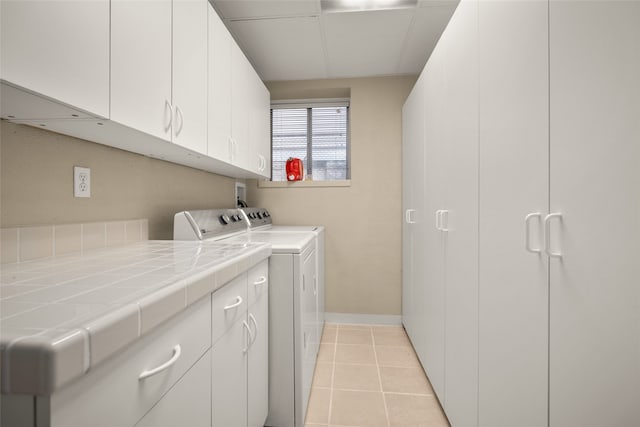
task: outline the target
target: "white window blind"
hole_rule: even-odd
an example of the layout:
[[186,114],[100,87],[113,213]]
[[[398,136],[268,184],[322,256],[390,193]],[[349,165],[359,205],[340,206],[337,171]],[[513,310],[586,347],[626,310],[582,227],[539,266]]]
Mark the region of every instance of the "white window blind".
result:
[[272,181],[286,181],[286,162],[289,157],[301,158],[303,164],[305,176],[311,175],[314,181],[343,180],[350,178],[349,165],[349,109],[347,102],[309,105],[298,104],[294,106],[273,106],[272,111]]

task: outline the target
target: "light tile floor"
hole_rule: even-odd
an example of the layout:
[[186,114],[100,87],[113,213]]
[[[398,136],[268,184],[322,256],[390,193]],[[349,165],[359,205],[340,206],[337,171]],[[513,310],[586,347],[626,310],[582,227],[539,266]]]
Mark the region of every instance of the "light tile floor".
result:
[[323,335],[315,371],[311,395],[306,416],[306,427],[330,426],[335,427],[411,427],[415,426],[434,427],[449,427],[448,422],[420,365],[404,329],[399,326],[367,326],[340,324],[326,324]]

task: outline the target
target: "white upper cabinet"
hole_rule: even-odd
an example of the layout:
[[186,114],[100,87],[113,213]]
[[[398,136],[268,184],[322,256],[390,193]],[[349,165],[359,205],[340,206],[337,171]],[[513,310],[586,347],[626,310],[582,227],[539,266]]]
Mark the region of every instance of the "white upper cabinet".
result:
[[231,48],[232,38],[213,7],[208,7],[208,152],[209,156],[228,162],[232,162],[231,135]]
[[150,2],[134,2],[122,0],[113,0],[112,6],[111,116],[112,120],[148,134],[176,143],[202,154],[206,154],[206,103],[207,19],[206,14],[207,2],[203,0],[162,0]]
[[121,124],[168,141],[171,141],[173,110],[171,94],[172,86],[172,0],[140,1],[112,0],[111,5],[111,119]]
[[[8,106],[3,100],[3,114],[12,115],[11,119],[36,119],[84,117],[109,117],[109,0],[79,1],[48,1],[4,0],[0,3],[1,29],[0,38],[1,42],[0,79],[11,84],[48,97],[60,103],[75,107],[80,112],[63,109],[20,108],[20,103]],[[21,112],[13,114],[9,110]]]
[[172,138],[173,142],[202,154],[207,154],[207,19],[207,12],[209,8],[207,0],[173,0],[173,68],[172,81],[173,131]]

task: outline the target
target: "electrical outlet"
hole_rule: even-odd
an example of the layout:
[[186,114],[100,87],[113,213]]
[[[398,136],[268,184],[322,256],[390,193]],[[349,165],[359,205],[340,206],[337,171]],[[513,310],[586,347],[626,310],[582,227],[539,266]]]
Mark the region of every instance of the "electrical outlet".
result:
[[90,176],[90,168],[79,167],[75,166],[74,169],[74,197],[80,197],[87,198],[91,197],[90,186],[91,181]]

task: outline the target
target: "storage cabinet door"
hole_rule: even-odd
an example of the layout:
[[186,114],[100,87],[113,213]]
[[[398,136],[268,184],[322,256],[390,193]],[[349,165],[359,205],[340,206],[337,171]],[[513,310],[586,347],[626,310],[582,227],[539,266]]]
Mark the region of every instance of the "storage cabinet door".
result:
[[444,50],[441,43],[434,50],[425,68],[425,141],[424,162],[425,178],[424,201],[425,223],[424,236],[425,254],[423,259],[425,275],[424,284],[424,303],[417,309],[415,322],[425,336],[424,352],[420,352],[420,345],[416,348],[421,362],[433,387],[441,402],[444,402],[445,330],[445,296],[444,253],[445,233],[436,228],[437,211],[444,209],[445,180],[446,172],[443,165],[444,151],[441,141],[443,137],[442,123],[444,119],[442,105],[446,98],[444,87]]
[[163,397],[136,425],[136,427],[180,427],[184,426],[195,427],[211,427],[211,350],[209,350]]
[[551,220],[551,251],[562,253],[562,257],[550,259],[550,423],[551,427],[570,426],[628,426],[640,424],[640,309],[640,264],[637,259],[640,252],[640,83],[640,1],[607,2],[552,2],[550,6],[550,57],[551,119],[550,123],[551,211],[562,213],[562,219]]
[[[109,1],[105,0],[85,1],[1,1],[0,6],[1,31],[0,38],[0,78],[14,84],[102,117],[109,117]],[[67,118],[72,117],[30,117],[26,115],[20,119]]]
[[270,178],[271,174],[271,143],[270,139],[271,135],[270,110],[270,94],[260,78],[252,68],[250,72],[252,90],[250,99],[251,105],[250,114],[249,133],[250,143],[252,146],[251,152],[252,170],[266,178]]
[[213,345],[212,354],[212,425],[217,427],[234,426],[243,427],[247,425],[247,361],[248,355],[246,351],[249,343],[247,324],[244,317],[235,323],[233,327]]
[[172,60],[173,68],[172,81],[173,121],[173,142],[202,154],[207,154],[207,13],[209,6],[207,0],[173,0],[173,49]]
[[268,331],[269,327],[268,322],[269,317],[268,312],[268,294],[264,294],[250,309],[249,312],[255,320],[250,319],[250,323],[254,328],[254,341],[250,348],[248,362],[248,427],[262,427],[266,420],[268,414],[269,376],[269,363],[268,346],[269,340]]
[[231,76],[231,52],[232,40],[229,33],[213,7],[209,5],[208,10],[208,129],[208,147],[207,152],[209,156],[226,162],[231,162]]
[[[479,425],[483,427],[542,427],[547,425],[548,371],[548,286],[547,259],[542,250],[542,221],[548,210],[548,1],[496,2],[480,1],[479,5],[480,139],[479,207],[480,211],[479,338]],[[531,251],[525,248],[525,233],[529,233]],[[525,216],[539,212],[526,225]]]
[[477,426],[478,372],[478,197],[478,52],[477,0],[462,0],[447,27],[447,38],[445,64],[445,79],[446,100],[442,105],[445,113],[443,145],[446,153],[443,160],[447,171],[446,180],[441,183],[446,186],[445,211],[441,222],[446,231],[445,275],[446,279],[445,334],[445,391],[444,406],[452,426]]
[[416,351],[424,357],[426,341],[425,326],[416,320],[421,316],[425,302],[424,252],[425,246],[425,232],[426,222],[424,206],[425,167],[424,163],[425,125],[425,89],[426,73],[423,73],[416,83],[412,91],[404,105],[402,114],[403,122],[402,172],[403,176],[403,272],[402,307],[403,323]]
[[172,0],[143,1],[111,0],[111,119],[116,122],[166,140],[171,141],[172,109],[171,101],[172,43]]

